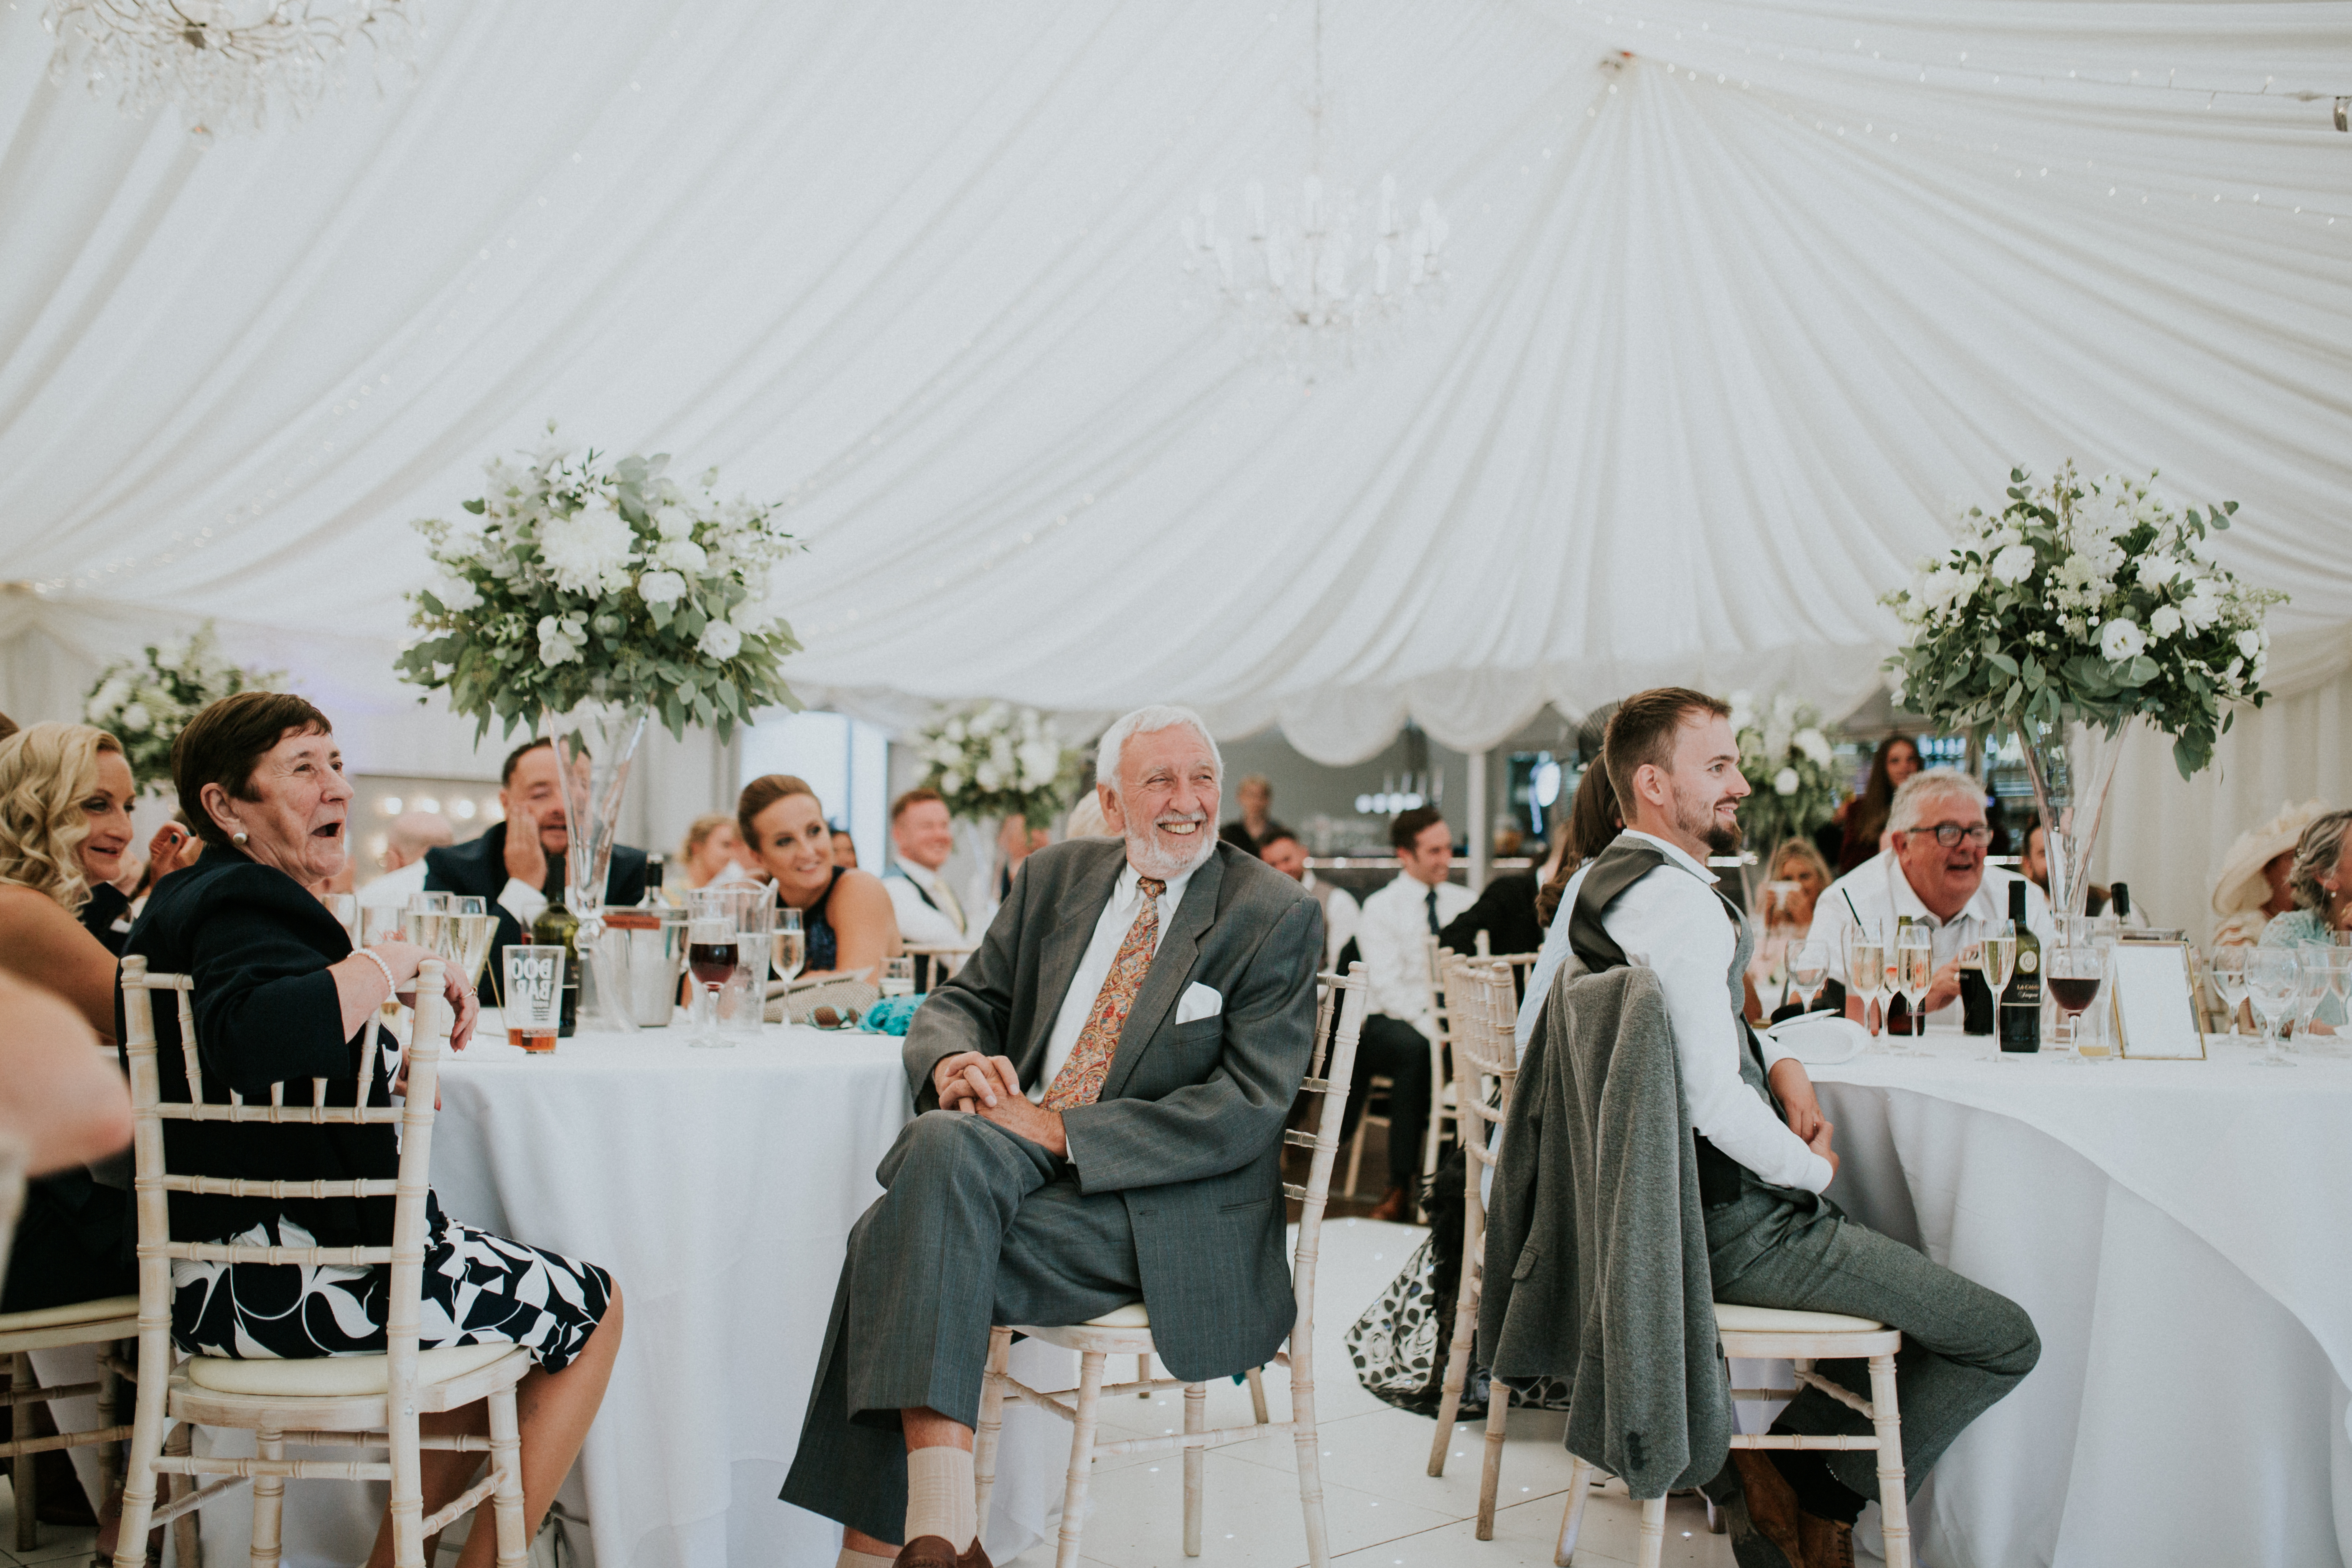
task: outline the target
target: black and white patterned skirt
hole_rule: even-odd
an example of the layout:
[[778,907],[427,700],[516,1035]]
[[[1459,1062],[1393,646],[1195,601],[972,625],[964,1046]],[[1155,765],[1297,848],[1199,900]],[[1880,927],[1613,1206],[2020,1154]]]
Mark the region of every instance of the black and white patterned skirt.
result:
[[[420,1347],[425,1350],[508,1342],[528,1348],[537,1364],[552,1373],[569,1365],[599,1323],[612,1298],[612,1277],[602,1268],[449,1220],[433,1196],[428,1204],[420,1318]],[[178,1259],[173,1265],[174,1340],[189,1353],[232,1359],[300,1359],[385,1352],[390,1266],[231,1264]],[[318,1245],[307,1229],[280,1216],[222,1242],[234,1245],[305,1247]]]

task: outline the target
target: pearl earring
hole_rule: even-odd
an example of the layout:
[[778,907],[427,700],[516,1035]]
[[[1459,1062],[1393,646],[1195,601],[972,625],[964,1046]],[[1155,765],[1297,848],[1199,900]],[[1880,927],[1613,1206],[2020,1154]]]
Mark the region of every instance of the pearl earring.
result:
[[240,846],[247,844],[249,837],[243,831],[238,831],[231,834],[231,839],[234,844]]

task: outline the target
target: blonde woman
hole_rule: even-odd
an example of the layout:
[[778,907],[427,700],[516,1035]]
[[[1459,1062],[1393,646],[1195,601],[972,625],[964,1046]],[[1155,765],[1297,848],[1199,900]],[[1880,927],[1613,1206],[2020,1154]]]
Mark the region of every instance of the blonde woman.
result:
[[712,812],[697,817],[690,826],[679,852],[677,866],[683,889],[698,889],[711,885],[750,879],[742,865],[752,858],[745,850],[734,816]]
[[119,741],[88,725],[45,722],[30,726],[0,743],[0,967],[63,996],[110,1042],[113,1039],[115,949],[85,925],[82,913],[93,905],[93,888],[113,895],[100,913],[128,908],[112,886],[132,841],[129,807],[133,793],[131,775]]

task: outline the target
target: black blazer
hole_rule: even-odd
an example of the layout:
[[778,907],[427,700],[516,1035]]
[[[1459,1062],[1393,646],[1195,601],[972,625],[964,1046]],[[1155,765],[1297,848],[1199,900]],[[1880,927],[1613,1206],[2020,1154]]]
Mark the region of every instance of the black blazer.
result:
[[[125,953],[144,955],[152,971],[190,974],[206,1101],[226,1104],[233,1089],[251,1103],[268,1104],[271,1085],[284,1083],[287,1102],[309,1104],[314,1079],[326,1079],[329,1105],[391,1105],[386,1052],[364,1048],[376,1034],[373,1019],[346,1037],[331,965],[352,952],[347,931],[320,901],[282,871],[260,865],[239,850],[209,846],[196,865],[161,880],[125,942]],[[390,1124],[325,1126],[168,1121],[163,1131],[173,1171],[254,1180],[390,1179],[398,1175],[397,1130]],[[175,1239],[220,1241],[281,1214],[328,1247],[387,1245],[393,1233],[394,1198],[271,1200],[175,1193],[168,1200]],[[154,1010],[160,1085],[165,1100],[189,1098],[175,1005],[159,993]],[[117,1034],[124,1028],[118,995]]]
[[[498,952],[505,946],[520,944],[528,939],[520,922],[498,900],[509,879],[503,858],[508,824],[500,821],[467,843],[427,849],[425,889],[485,898],[487,910],[497,917],[497,932],[482,985],[485,1004],[495,1005],[500,994],[501,962]],[[627,906],[643,900],[647,858],[646,851],[615,844],[606,877],[607,904]]]

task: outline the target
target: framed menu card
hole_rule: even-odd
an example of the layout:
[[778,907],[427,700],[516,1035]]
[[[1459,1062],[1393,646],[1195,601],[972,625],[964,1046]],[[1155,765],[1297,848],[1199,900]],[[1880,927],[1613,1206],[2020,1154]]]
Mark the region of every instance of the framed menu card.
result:
[[2194,1005],[2189,948],[2185,942],[2118,942],[2113,949],[2115,1019],[2122,1055],[2136,1059],[2206,1059],[2204,1037]]

